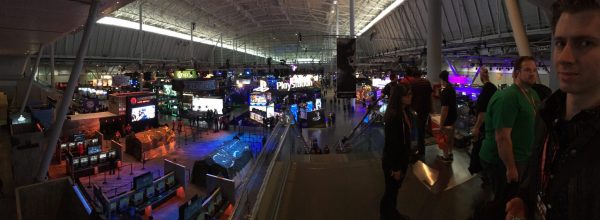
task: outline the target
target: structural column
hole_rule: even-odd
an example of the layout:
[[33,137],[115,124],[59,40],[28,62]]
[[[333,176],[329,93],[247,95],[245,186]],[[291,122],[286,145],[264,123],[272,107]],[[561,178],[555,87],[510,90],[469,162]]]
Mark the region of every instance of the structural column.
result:
[[438,76],[441,71],[441,45],[442,41],[441,36],[441,0],[428,0],[428,6],[429,10],[428,15],[428,27],[427,50],[427,77],[431,82],[435,83],[439,82],[439,76]]
[[42,54],[43,54],[44,45],[40,45],[38,54],[37,56],[35,65],[30,75],[31,75],[26,91],[23,101],[20,108],[19,114],[22,115],[24,112],[26,104],[27,105],[31,90],[34,81],[37,76],[37,73]]
[[50,80],[50,87],[52,88],[54,87],[55,79],[55,59],[54,61],[55,46],[53,42],[52,44],[50,44]]
[[349,23],[350,37],[353,38],[355,37],[355,21],[354,10],[355,0],[349,0]]
[[519,56],[531,56],[532,54],[530,49],[528,40],[523,23],[523,21],[519,7],[518,0],[505,0],[505,4],[507,8],[509,18],[513,32],[513,36],[515,40],[518,50]]
[[67,87],[64,93],[61,101],[58,107],[55,121],[47,134],[46,139],[48,140],[47,144],[47,148],[40,166],[36,179],[37,182],[41,182],[46,180],[48,169],[52,158],[55,152],[58,139],[61,133],[64,122],[71,103],[74,92],[77,85],[80,74],[82,71],[84,62],[84,58],[87,51],[90,39],[90,36],[95,26],[99,2],[99,0],[92,0],[88,16],[83,34],[78,50],[74,65],[71,71]]

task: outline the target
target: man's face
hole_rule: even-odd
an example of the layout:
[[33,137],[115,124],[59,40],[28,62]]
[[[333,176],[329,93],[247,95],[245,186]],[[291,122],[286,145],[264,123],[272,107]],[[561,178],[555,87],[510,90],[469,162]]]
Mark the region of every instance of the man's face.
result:
[[559,82],[559,86],[562,91],[573,94],[588,94],[593,93],[600,88],[600,10],[597,9],[570,14],[571,13],[563,13],[558,21],[554,35],[555,41],[554,46],[553,61],[556,66]]
[[482,81],[485,80],[489,80],[489,74],[487,69],[482,69],[480,75]]
[[537,75],[537,68],[536,63],[532,60],[527,60],[522,62],[521,67],[516,77],[518,81],[527,86],[531,86],[535,84],[536,83]]

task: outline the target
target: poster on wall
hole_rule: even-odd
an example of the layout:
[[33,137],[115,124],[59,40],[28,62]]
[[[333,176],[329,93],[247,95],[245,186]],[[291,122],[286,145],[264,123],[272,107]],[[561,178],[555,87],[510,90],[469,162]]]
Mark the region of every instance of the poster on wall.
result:
[[307,114],[307,117],[308,127],[315,128],[324,128],[326,127],[325,120],[325,115],[322,109],[317,111],[308,112]]
[[355,87],[356,81],[355,74],[355,57],[356,39],[346,38],[337,38],[337,52],[338,56],[337,63],[337,86],[336,84],[338,98],[355,98]]

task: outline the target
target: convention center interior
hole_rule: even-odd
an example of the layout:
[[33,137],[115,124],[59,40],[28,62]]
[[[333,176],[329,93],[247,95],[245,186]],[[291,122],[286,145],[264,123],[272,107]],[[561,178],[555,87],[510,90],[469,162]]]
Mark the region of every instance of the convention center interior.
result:
[[600,167],[593,165],[600,151],[600,103],[600,0],[7,0],[0,3],[0,219],[14,220],[46,219],[121,220],[133,219],[214,220],[357,220],[600,219]]

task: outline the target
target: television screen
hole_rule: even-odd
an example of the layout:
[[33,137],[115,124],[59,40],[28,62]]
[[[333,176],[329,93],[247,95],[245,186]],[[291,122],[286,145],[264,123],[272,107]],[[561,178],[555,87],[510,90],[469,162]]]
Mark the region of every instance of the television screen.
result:
[[61,150],[65,150],[67,148],[67,144],[60,144],[60,148]]
[[144,198],[144,192],[146,191],[141,190],[143,191],[138,191],[134,193],[133,202],[134,205],[138,205],[142,203]]
[[99,140],[97,139],[99,138],[94,138],[93,140],[92,138],[92,143],[93,145],[97,145]]
[[169,186],[167,187],[173,187],[175,183],[175,179],[174,175],[169,175],[171,176],[167,177],[167,183],[165,183]]
[[161,193],[165,191],[165,180],[161,180],[157,182],[157,188],[156,186],[158,193]]
[[112,150],[114,151],[110,151],[109,153],[109,157],[111,158],[115,158],[116,156],[116,151]]
[[77,143],[77,147],[78,149],[81,145],[82,148],[85,147],[84,144],[84,142],[82,141],[78,142]]
[[134,189],[136,190],[140,190],[153,185],[153,177],[151,172],[148,172],[134,178]]
[[77,158],[73,158],[72,164],[74,168],[75,166],[75,168],[79,167],[79,159]]
[[148,199],[153,197],[155,193],[155,190],[153,186],[149,186],[151,187],[146,188],[146,198],[148,198]]
[[93,165],[97,163],[98,161],[98,155],[93,155],[91,156],[90,157],[90,164]]
[[80,166],[83,167],[87,167],[88,165],[88,157],[81,157],[80,160]]
[[267,97],[265,93],[252,93],[250,96],[250,105],[253,106],[265,106],[267,103]]
[[101,163],[105,161],[106,161],[107,153],[100,153],[99,156],[99,162]]
[[155,107],[154,105],[150,105],[148,106],[136,107],[131,109],[131,121],[134,122],[140,121],[142,120],[151,119],[155,118]]
[[111,203],[110,204],[110,210],[111,212],[115,212],[117,207],[117,202],[113,202]]
[[119,200],[119,211],[122,212],[126,211],[126,210],[129,205],[129,196],[125,196]]
[[95,154],[101,151],[101,146],[97,145],[99,146],[88,146],[87,151],[88,149],[88,155]]
[[200,98],[194,97],[192,101],[192,109],[195,111],[202,111],[202,112],[210,110],[216,110],[219,114],[223,114],[222,110],[223,108],[223,99],[213,98]]
[[73,142],[69,142],[71,143],[68,143],[69,148],[72,150],[76,149],[76,144]]

